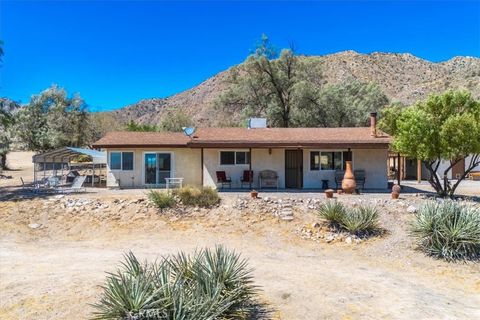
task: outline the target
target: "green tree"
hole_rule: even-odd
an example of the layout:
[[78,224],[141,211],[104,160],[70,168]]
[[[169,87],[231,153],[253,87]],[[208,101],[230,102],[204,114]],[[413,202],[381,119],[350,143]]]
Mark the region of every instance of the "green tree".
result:
[[266,117],[270,125],[278,127],[289,127],[295,125],[295,114],[298,109],[298,101],[307,102],[313,99],[308,96],[316,92],[312,87],[316,80],[309,77],[313,75],[318,78],[320,73],[318,69],[308,63],[289,49],[282,50],[279,56],[264,34],[259,44],[255,50],[242,65],[232,68],[230,77],[231,87],[224,92],[216,102],[216,106],[231,115],[241,114],[241,118],[236,121],[240,122],[246,118],[254,116]]
[[329,85],[325,86],[319,90],[317,95],[310,94],[305,96],[315,97],[309,103],[305,103],[301,105],[297,123],[302,126],[316,127],[320,126],[325,127],[348,127],[365,126],[368,122],[370,112],[376,112],[389,103],[388,98],[376,84],[372,83],[366,83],[351,79],[338,84]]
[[[452,197],[457,187],[473,168],[480,164],[480,102],[475,100],[468,91],[449,91],[438,95],[431,95],[424,101],[419,102],[398,112],[395,122],[389,119],[389,127],[394,137],[392,145],[394,150],[408,157],[422,160],[430,174],[429,182],[439,195]],[[465,172],[453,185],[447,175],[454,165],[471,154],[470,160],[466,164]],[[437,173],[443,159],[448,161],[448,166],[441,172]]]
[[67,146],[74,146],[78,147],[87,145],[91,140],[90,120],[86,105],[81,97],[77,94],[69,98],[65,90],[54,85],[38,95],[34,95],[27,106],[21,108],[16,117],[15,134],[27,149],[35,151],[45,151]]
[[160,123],[160,130],[165,131],[178,132],[182,131],[182,127],[188,127],[193,125],[193,121],[191,119],[187,114],[182,111],[175,111],[173,110],[166,113],[162,119]]
[[221,94],[215,105],[225,113],[227,122],[230,126],[233,118],[237,125],[249,117],[266,117],[269,124],[274,127],[319,127],[363,126],[367,123],[369,113],[378,110],[388,104],[388,98],[376,84],[361,82],[355,79],[347,80],[341,83],[325,86],[321,70],[321,63],[319,59],[295,55],[293,51],[288,49],[282,50],[279,56],[264,34],[256,49],[247,59],[244,63],[230,70],[229,78],[230,82],[227,90]]
[[0,101],[0,172],[6,168],[7,155],[10,150],[10,146],[12,141],[12,136],[11,129],[14,124],[15,117],[14,117],[13,113],[20,106],[15,102],[5,98],[1,98]]
[[144,124],[139,123],[133,120],[131,120],[126,124],[125,129],[126,131],[139,132],[154,132],[159,131],[159,128],[158,127],[154,125]]

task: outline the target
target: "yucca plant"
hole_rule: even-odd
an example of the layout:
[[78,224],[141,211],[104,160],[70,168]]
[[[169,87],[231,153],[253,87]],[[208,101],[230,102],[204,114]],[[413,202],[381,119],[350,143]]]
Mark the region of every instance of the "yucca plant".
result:
[[470,259],[474,260],[480,258],[480,210],[465,206],[452,201],[445,201],[441,203],[429,202],[422,206],[416,214],[413,222],[411,231],[416,240],[419,247],[429,255],[445,259],[449,261]]
[[148,194],[148,200],[152,202],[154,206],[161,210],[175,206],[175,202],[176,202],[174,198],[170,193],[162,192],[151,190]]
[[375,207],[369,206],[360,206],[360,207],[348,210],[345,213],[342,217],[340,221],[341,227],[353,234],[357,234],[358,235],[362,233],[371,232],[379,229],[379,215],[378,211]]
[[328,221],[333,225],[337,227],[339,227],[347,209],[346,208],[343,204],[337,201],[333,201],[329,200],[321,205],[318,212],[320,217]]
[[245,319],[252,311],[252,301],[255,297],[257,288],[253,284],[251,273],[246,260],[241,259],[240,255],[221,246],[217,246],[214,250],[206,249],[198,251],[192,256],[181,253],[174,256],[163,257],[159,262],[140,264],[132,253],[127,254],[121,268],[116,273],[108,275],[102,298],[95,306],[94,319],[157,319],[174,320]]

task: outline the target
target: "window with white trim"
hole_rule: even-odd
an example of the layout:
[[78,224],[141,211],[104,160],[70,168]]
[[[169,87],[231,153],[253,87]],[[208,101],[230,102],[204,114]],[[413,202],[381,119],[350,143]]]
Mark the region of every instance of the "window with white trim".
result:
[[345,165],[344,164],[347,155],[345,154],[348,152],[336,151],[310,151],[310,171],[329,170],[344,170]]
[[246,151],[221,151],[220,154],[220,165],[246,165],[250,164],[250,152]]
[[110,152],[110,169],[112,170],[116,170],[129,171],[133,170],[134,157],[134,153],[132,152]]

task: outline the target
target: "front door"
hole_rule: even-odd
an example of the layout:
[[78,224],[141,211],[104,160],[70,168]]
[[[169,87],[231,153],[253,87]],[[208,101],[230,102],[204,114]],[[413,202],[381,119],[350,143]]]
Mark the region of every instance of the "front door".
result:
[[299,189],[303,187],[303,150],[285,150],[285,188],[294,188]]
[[165,178],[171,177],[171,153],[146,153],[144,157],[144,170],[145,184],[150,185],[165,185],[166,183]]

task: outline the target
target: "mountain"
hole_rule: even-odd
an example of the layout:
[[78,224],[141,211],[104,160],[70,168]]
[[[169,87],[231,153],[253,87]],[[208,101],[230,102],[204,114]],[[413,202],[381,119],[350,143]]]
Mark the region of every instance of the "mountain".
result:
[[[301,58],[320,64],[322,71],[322,76],[326,83],[334,84],[352,78],[367,82],[376,82],[391,100],[410,104],[425,98],[431,93],[436,93],[451,89],[463,88],[470,90],[476,98],[480,98],[480,58],[457,56],[445,62],[434,63],[420,58],[408,53],[381,53],[361,54],[354,51],[346,51],[323,56],[305,56]],[[181,110],[191,117],[200,126],[213,125],[217,117],[217,111],[213,111],[213,102],[228,86],[229,69],[210,78],[195,87],[167,98],[146,99],[112,112],[115,118],[121,122],[133,120],[143,123],[155,124],[160,122],[162,117],[168,110],[177,109]]]

